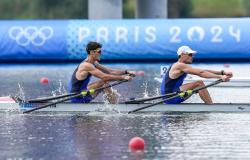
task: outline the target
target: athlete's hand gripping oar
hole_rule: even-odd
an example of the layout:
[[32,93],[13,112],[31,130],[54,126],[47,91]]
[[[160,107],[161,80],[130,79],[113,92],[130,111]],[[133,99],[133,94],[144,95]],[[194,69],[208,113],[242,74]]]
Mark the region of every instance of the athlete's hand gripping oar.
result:
[[164,101],[173,99],[179,97],[185,97],[186,95],[191,96],[193,94],[197,93],[201,90],[215,85],[220,83],[224,81],[221,79],[218,80],[213,82],[207,85],[193,89],[194,90],[189,90],[178,93],[178,94],[171,97],[170,97],[158,102],[144,106],[145,107],[138,108],[134,110],[128,112],[128,114],[136,112],[150,107],[163,103]]
[[58,101],[43,105],[39,106],[39,107],[28,110],[23,112],[24,113],[30,113],[30,112],[44,108],[55,105],[59,103],[64,102],[73,98],[83,96],[83,97],[89,95],[89,94],[93,94],[97,92],[102,91],[104,89],[115,86],[124,82],[126,82],[129,80],[121,80],[123,81],[118,81],[114,83],[110,84],[106,86],[95,89],[91,89],[87,91],[84,91],[75,95],[65,98],[61,100],[58,100]]
[[37,103],[44,102],[52,100],[59,99],[71,96],[77,95],[79,93],[71,93],[67,94],[55,96],[46,97],[33,99],[27,100],[28,103]]

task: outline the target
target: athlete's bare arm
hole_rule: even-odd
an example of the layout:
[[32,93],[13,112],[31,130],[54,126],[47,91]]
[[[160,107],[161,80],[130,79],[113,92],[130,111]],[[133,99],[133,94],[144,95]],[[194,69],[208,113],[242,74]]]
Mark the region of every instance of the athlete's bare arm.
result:
[[131,74],[133,77],[135,75],[134,71],[129,71],[123,70],[113,69],[102,65],[97,62],[95,62],[96,68],[97,68],[103,72],[106,73],[114,75],[118,75]]
[[210,70],[206,70],[206,71],[219,75],[226,75],[230,77],[230,79],[233,75],[233,73],[232,72],[228,72],[223,70],[219,71]]
[[123,75],[113,75],[102,72],[102,71],[95,67],[94,66],[93,64],[86,62],[82,62],[84,63],[80,64],[79,69],[78,67],[77,77],[84,77],[87,72],[88,74],[88,72],[94,76],[101,79],[105,81],[109,81],[124,80],[132,80],[132,77]]
[[182,71],[182,72],[195,75],[205,78],[211,78],[222,79],[224,81],[230,81],[228,80],[232,77],[225,75],[219,75],[204,69],[194,68],[187,64],[183,63],[178,63],[176,67],[178,68],[178,70]]
[[205,69],[205,71],[207,71],[213,73],[217,75],[222,75],[222,71],[209,70]]

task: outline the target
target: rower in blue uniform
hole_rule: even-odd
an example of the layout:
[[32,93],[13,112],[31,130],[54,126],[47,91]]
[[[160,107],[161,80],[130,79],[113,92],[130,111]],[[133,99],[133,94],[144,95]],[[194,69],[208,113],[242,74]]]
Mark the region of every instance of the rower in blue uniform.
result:
[[[176,92],[184,91],[192,89],[199,87],[205,86],[204,82],[201,80],[189,83],[183,84],[184,81],[188,73],[189,74],[196,75],[205,78],[212,78],[221,79],[224,81],[229,81],[232,76],[233,76],[232,72],[227,72],[223,70],[219,71],[210,70],[195,68],[191,67],[190,64],[192,63],[194,55],[196,54],[196,51],[192,50],[189,46],[182,46],[178,49],[177,53],[178,57],[178,61],[169,67],[167,72],[166,73],[163,77],[162,83],[161,86],[161,94],[166,94]],[[207,104],[212,104],[213,102],[209,93],[207,89],[204,89],[199,91],[199,95],[202,100]],[[166,105],[167,104],[176,104],[181,103],[186,100],[189,96],[187,96],[182,98],[180,97],[174,98],[169,100],[165,100]]]
[[[84,90],[87,90],[87,87],[91,79],[92,75],[90,74],[88,74],[86,78],[82,80],[78,80],[76,77],[76,73],[78,69],[78,67],[74,70],[71,80],[71,87],[70,92],[73,93],[78,93]],[[90,95],[88,95],[84,97],[79,97],[71,99],[71,102],[78,103],[88,103],[94,98]]]
[[[163,78],[162,84],[161,87],[161,93],[164,94],[176,92],[180,92],[180,88],[183,83],[185,78],[186,78],[187,74],[185,73],[183,74],[179,77],[175,79],[171,79],[169,76],[169,72],[172,66],[169,67],[167,72]],[[166,102],[166,103],[171,104],[177,104],[183,102],[186,98],[187,100],[187,97],[183,98],[178,97],[167,101]]]
[[[108,83],[112,81],[127,80],[132,80],[132,76],[135,76],[135,72],[133,71],[122,70],[112,69],[104,66],[99,63],[102,50],[101,51],[102,46],[100,43],[96,42],[89,42],[87,45],[86,49],[87,53],[87,58],[83,61],[80,64],[75,70],[72,75],[70,83],[70,92],[73,93],[80,93],[81,91],[99,88],[108,85]],[[93,95],[88,95],[84,97],[80,97],[74,98],[71,99],[71,102],[76,103],[88,103],[100,93],[96,93]],[[116,96],[113,92],[111,88],[107,88],[103,90],[107,94],[107,98],[110,103],[117,103],[117,98]],[[90,83],[90,81],[92,76],[101,79],[97,81],[92,83]]]

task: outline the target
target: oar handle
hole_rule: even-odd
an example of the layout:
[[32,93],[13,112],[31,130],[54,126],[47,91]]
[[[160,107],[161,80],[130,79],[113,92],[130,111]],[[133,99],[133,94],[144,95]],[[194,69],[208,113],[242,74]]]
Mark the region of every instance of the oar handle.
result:
[[125,80],[118,81],[111,84],[109,84],[106,86],[105,86],[95,89],[95,93],[97,91],[101,91],[101,90],[115,86],[125,82],[129,82],[128,81],[127,79],[123,79]]
[[193,89],[193,93],[196,93],[201,90],[207,88],[218,84],[224,81],[222,79],[218,79],[220,80],[217,80],[207,85],[200,87],[199,87],[195,89]]

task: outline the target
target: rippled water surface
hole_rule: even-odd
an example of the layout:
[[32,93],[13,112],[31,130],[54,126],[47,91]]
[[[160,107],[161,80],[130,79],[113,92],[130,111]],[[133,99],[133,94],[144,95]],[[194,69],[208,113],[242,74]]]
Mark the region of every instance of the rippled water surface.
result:
[[[248,159],[250,155],[249,151],[250,147],[250,131],[248,126],[250,125],[250,118],[249,114],[242,114],[202,113],[190,114],[148,114],[126,115],[104,115],[100,116],[76,115],[62,115],[58,114],[54,115],[23,115],[1,114],[0,118],[1,122],[0,127],[1,159],[98,159],[179,159]],[[140,136],[145,140],[146,146],[144,153],[134,153],[129,151],[128,147],[128,143],[131,138],[136,136]]]
[[[28,114],[0,113],[0,159],[16,160],[23,159],[76,159],[99,160],[142,159],[157,160],[174,159],[249,159],[250,141],[250,113],[170,113],[166,114],[162,113],[126,114],[114,114],[108,113],[95,115],[75,114],[41,114]],[[60,94],[66,92],[68,81],[73,70],[77,64],[71,64],[67,65],[4,65],[0,66],[0,72],[2,83],[0,84],[1,96],[17,94],[22,94],[27,99],[42,96],[48,96],[54,94]],[[154,79],[160,77],[160,64],[106,64],[109,66],[117,68],[127,68],[133,70],[142,70],[146,72],[145,77],[138,77],[132,82],[115,87],[121,95],[120,101],[132,97],[143,97],[146,95],[152,96],[158,94],[160,83]],[[209,89],[214,101],[227,103],[232,102],[239,102],[249,103],[250,91],[248,87],[214,87]],[[250,65],[246,64],[234,64],[227,68],[223,68],[223,64],[198,64],[195,66],[204,67],[211,69],[228,69],[234,71],[234,75],[240,77],[248,77]],[[136,136],[142,137],[146,144],[144,152],[136,153],[130,152],[128,148],[129,140]],[[39,82],[40,78],[47,76],[50,81],[48,85],[41,85]],[[197,95],[188,101],[193,102],[202,102]],[[95,100],[102,101],[102,95]]]

